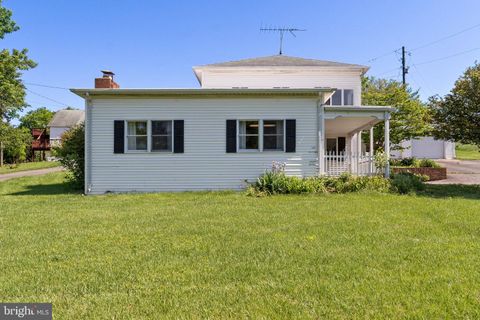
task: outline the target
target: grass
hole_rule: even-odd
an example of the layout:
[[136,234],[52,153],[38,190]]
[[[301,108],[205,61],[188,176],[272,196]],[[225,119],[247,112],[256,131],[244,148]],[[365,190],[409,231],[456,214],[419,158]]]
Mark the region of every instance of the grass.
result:
[[460,160],[480,160],[480,149],[476,146],[474,145],[456,144],[456,158]]
[[0,174],[4,174],[22,171],[24,171],[42,169],[55,167],[60,166],[60,163],[56,161],[44,161],[40,162],[31,162],[21,163],[17,165],[4,164],[4,166],[0,168]]
[[3,302],[26,301],[52,302],[54,317],[58,319],[245,318],[383,319],[418,318],[430,319],[447,318],[478,319],[480,315],[480,186],[430,186],[424,194],[405,196],[375,193],[313,196],[279,196],[255,198],[232,192],[203,193],[127,194],[86,197],[76,193],[63,183],[63,172],[41,176],[21,178],[0,183],[0,296]]

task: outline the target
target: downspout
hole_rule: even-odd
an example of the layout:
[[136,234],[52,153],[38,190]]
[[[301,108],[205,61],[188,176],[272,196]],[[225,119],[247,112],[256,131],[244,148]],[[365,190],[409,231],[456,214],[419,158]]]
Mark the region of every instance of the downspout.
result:
[[85,164],[84,162],[85,170],[85,175],[84,180],[85,178],[84,192],[87,196],[91,191],[91,152],[90,148],[91,146],[90,142],[91,136],[91,121],[89,120],[90,116],[90,109],[92,102],[88,91],[85,95],[85,120],[84,127],[85,131],[84,133],[85,153],[84,158],[85,156]]

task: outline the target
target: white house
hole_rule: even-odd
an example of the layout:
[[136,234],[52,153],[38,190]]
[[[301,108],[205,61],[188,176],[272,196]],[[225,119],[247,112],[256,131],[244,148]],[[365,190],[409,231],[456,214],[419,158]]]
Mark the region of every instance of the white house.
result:
[[392,107],[361,106],[361,76],[368,70],[366,66],[277,55],[273,56],[200,66],[192,68],[202,88],[190,89],[122,89],[113,81],[113,72],[104,72],[104,77],[95,79],[95,89],[71,89],[86,100],[86,172],[85,193],[92,194],[111,192],[129,192],[237,189],[245,187],[245,181],[253,181],[276,161],[286,163],[286,174],[302,177],[337,174],[347,171],[357,174],[371,174],[375,170],[370,154],[361,152],[361,132],[371,129],[382,120],[385,124],[386,153],[389,154],[389,120]]
[[84,121],[85,115],[84,110],[60,110],[56,112],[51,120],[48,125],[50,133],[50,143],[52,146],[60,143],[63,133],[73,127],[79,124]]

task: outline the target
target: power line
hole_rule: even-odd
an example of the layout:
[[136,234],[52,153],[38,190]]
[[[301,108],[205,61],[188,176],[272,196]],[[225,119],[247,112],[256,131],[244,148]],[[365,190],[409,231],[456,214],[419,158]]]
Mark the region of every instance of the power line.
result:
[[24,82],[24,84],[28,85],[41,87],[50,88],[56,89],[69,90],[68,88],[56,86],[42,84],[36,83]]
[[[430,94],[430,95],[434,92],[427,83],[427,82],[421,71],[417,68],[416,64],[412,61],[412,65],[415,70],[421,79],[424,84],[424,86]],[[413,74],[412,77],[413,79]],[[418,82],[417,80],[416,82]]]
[[415,51],[435,44],[445,40],[449,39],[466,32],[476,28],[480,27],[480,23],[475,25],[457,32],[441,38],[427,43],[414,48],[415,49],[411,49],[411,51]]
[[38,93],[31,90],[27,88],[26,89],[27,91],[38,96],[53,102],[64,106],[68,107],[70,106],[64,103],[54,99]]
[[[433,45],[442,41],[447,40],[461,34],[476,28],[480,27],[480,23],[475,25],[446,36],[430,42],[421,45],[414,48],[410,50],[410,52],[422,49],[429,46]],[[370,63],[382,58],[398,52],[401,48],[397,48],[397,49],[390,51],[370,59],[366,61],[366,63]]]
[[381,73],[376,75],[377,77],[380,76],[381,76],[388,73],[392,73],[392,71],[396,71],[400,68],[399,67],[395,67],[397,68],[390,69]]
[[476,47],[478,48],[475,48],[457,53],[450,55],[434,59],[428,61],[420,62],[422,63],[417,63],[416,66],[418,66],[435,62],[444,60],[458,56],[469,53],[475,51],[480,50],[480,47]]
[[398,52],[399,49],[395,49],[395,50],[390,51],[376,57],[370,59],[366,61],[366,63],[370,63],[382,58],[388,56],[397,52]]

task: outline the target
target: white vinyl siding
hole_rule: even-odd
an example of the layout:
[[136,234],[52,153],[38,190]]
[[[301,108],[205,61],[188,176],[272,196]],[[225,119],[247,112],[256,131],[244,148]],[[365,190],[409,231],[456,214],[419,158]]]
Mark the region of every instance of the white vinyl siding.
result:
[[311,68],[308,70],[301,69],[269,70],[236,70],[220,70],[216,71],[212,70],[205,70],[202,74],[202,88],[302,88],[328,87],[339,89],[352,89],[354,94],[353,97],[353,105],[357,106],[361,105],[361,73],[347,70],[314,70]]
[[[125,99],[94,99],[88,111],[92,136],[86,140],[91,142],[87,147],[89,163],[87,167],[91,172],[87,174],[87,188],[93,195],[109,191],[116,192],[136,191],[140,192],[197,190],[240,189],[246,186],[245,180],[253,181],[267,169],[271,169],[272,161],[286,162],[286,175],[303,176],[314,176],[317,172],[317,161],[316,100],[308,98],[231,98],[201,99],[123,98]],[[113,154],[113,120],[147,120],[167,119],[184,119],[184,153],[161,153],[150,152]],[[275,151],[226,153],[226,119],[256,119],[261,120],[296,119],[296,153],[288,153]]]

